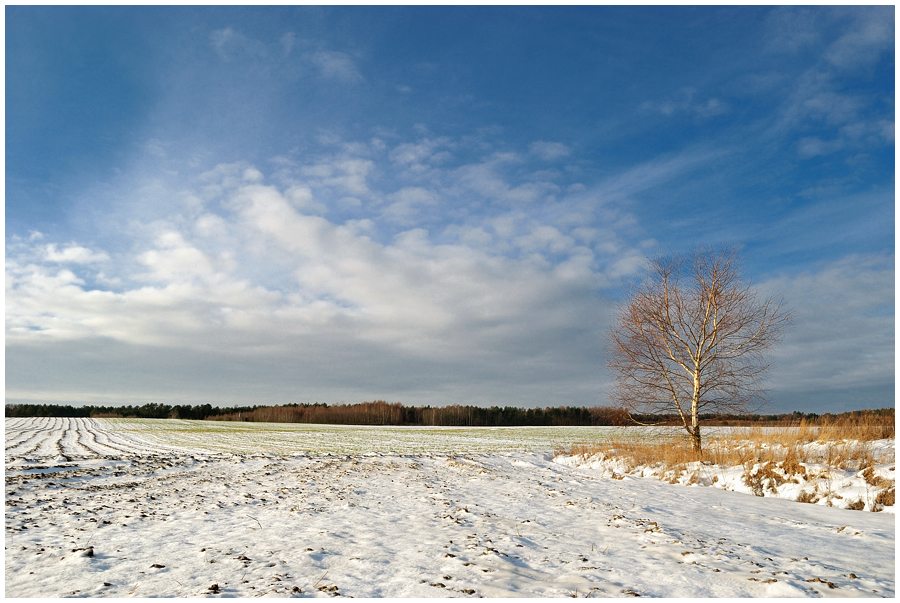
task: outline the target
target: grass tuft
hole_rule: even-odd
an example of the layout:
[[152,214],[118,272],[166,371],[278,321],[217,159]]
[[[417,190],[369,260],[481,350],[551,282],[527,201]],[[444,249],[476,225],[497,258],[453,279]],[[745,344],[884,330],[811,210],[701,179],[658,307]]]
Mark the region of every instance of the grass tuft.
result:
[[815,490],[811,491],[807,490],[802,490],[798,495],[796,499],[797,502],[815,504],[820,498],[819,494]]
[[848,504],[846,508],[850,510],[856,510],[861,511],[865,509],[866,505],[865,501],[859,498],[854,501],[852,501]]
[[891,487],[881,491],[877,496],[875,500],[876,503],[886,506],[894,506],[895,496],[895,489],[893,485]]

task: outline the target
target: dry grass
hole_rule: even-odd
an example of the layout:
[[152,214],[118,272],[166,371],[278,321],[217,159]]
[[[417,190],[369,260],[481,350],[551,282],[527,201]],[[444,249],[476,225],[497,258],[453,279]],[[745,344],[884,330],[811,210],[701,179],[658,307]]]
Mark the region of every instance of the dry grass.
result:
[[796,499],[797,502],[808,503],[814,504],[821,498],[817,491],[802,490],[799,494]]
[[[743,482],[755,495],[762,496],[788,482],[801,483],[822,478],[829,482],[829,472],[836,469],[858,471],[867,484],[879,491],[877,504],[893,506],[893,482],[876,475],[875,464],[894,461],[893,457],[879,459],[872,441],[894,438],[894,425],[844,421],[820,426],[803,422],[783,427],[748,427],[708,431],[701,457],[695,453],[686,437],[674,436],[669,432],[643,438],[626,438],[578,446],[566,452],[572,455],[594,456],[598,455],[621,462],[627,471],[642,467],[654,468],[661,479],[674,483],[684,476],[687,464],[701,461],[706,465],[726,467],[744,466]],[[824,496],[816,490],[810,492],[805,490],[799,493],[797,501],[814,503]],[[859,501],[850,503],[849,508],[859,508]],[[699,481],[694,474],[688,483]]]
[[865,509],[866,505],[865,501],[861,499],[856,499],[858,500],[853,501],[848,504],[846,508],[850,510],[856,510],[860,511]]
[[894,506],[895,498],[895,489],[892,485],[890,488],[883,490],[877,495],[875,503],[881,504],[885,506]]
[[[660,466],[673,467],[700,460],[719,465],[746,465],[750,463],[775,463],[789,474],[805,474],[805,468],[800,464],[821,464],[835,468],[860,470],[872,467],[875,461],[870,443],[877,440],[894,438],[894,425],[858,423],[849,421],[822,425],[815,425],[801,422],[782,427],[752,427],[732,428],[725,432],[708,431],[701,457],[697,455],[685,437],[662,434],[639,439],[621,439],[576,446],[566,453],[589,456],[598,453],[622,458],[631,466]],[[870,471],[868,479],[874,480],[878,479]],[[822,446],[809,446],[816,442]]]

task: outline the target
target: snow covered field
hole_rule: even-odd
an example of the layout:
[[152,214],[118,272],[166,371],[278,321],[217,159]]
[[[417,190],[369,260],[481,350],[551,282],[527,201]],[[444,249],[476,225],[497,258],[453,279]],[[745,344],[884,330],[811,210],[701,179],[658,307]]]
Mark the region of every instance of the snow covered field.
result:
[[589,429],[464,429],[375,428],[91,419],[11,419],[6,421],[5,596],[15,597],[106,596],[349,596],[362,597],[535,596],[895,596],[894,514],[844,510],[705,487],[687,487],[650,478],[611,476],[607,469],[553,461],[552,450],[603,431]]
[[[219,422],[207,421],[144,419],[71,419],[79,422],[78,430],[96,432],[98,428],[92,425],[102,425],[102,437],[114,437],[124,447],[138,453],[149,451],[219,452],[245,454],[254,453],[290,454],[306,452],[315,453],[356,454],[372,452],[396,452],[400,453],[541,451],[568,447],[576,443],[594,440],[602,434],[622,433],[623,429],[600,427],[508,427],[486,428],[367,426],[326,425],[283,423]],[[7,422],[7,429],[36,429],[35,425],[21,428],[12,419]],[[95,447],[88,435],[84,445]],[[84,453],[76,447],[71,454]],[[57,422],[63,419],[43,419]]]

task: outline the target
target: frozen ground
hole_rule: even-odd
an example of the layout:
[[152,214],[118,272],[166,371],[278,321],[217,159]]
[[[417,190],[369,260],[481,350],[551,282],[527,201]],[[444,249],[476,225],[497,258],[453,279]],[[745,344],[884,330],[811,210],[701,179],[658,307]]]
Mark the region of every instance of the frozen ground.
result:
[[[844,510],[703,487],[683,487],[648,478],[611,479],[601,470],[553,462],[551,445],[538,452],[535,435],[483,431],[481,439],[503,436],[512,442],[505,451],[478,452],[473,439],[467,453],[408,453],[399,439],[396,452],[282,455],[221,453],[229,437],[207,424],[182,429],[197,439],[172,437],[163,426],[99,420],[34,419],[6,421],[5,596],[10,597],[107,596],[353,596],[357,597],[556,596],[872,596],[895,596],[894,515]],[[339,441],[364,441],[368,432],[343,428]],[[431,441],[432,450],[446,448],[439,438]]]

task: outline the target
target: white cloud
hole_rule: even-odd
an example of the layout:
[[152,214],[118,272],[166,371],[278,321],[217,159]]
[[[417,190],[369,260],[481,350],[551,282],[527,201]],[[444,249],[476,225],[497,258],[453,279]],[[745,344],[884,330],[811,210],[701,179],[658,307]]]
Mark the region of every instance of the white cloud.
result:
[[693,110],[698,116],[705,117],[711,117],[728,113],[731,109],[727,104],[720,100],[715,98],[711,98],[704,103],[700,103],[693,108]]
[[894,11],[889,7],[858,7],[842,16],[850,16],[850,28],[827,49],[826,56],[831,63],[842,70],[855,70],[868,67],[875,63],[883,53],[893,50],[894,32]]
[[447,143],[446,139],[427,139],[427,138],[414,143],[403,143],[399,145],[390,152],[390,159],[395,163],[406,166],[411,166],[420,165],[428,161],[434,154],[437,148]]
[[303,185],[292,185],[284,192],[285,196],[291,203],[295,207],[308,213],[324,214],[327,210],[326,204],[317,201],[310,187]]
[[614,279],[631,278],[639,274],[645,269],[647,261],[645,254],[636,250],[628,250],[626,254],[620,256],[615,259],[607,270],[608,275]]
[[430,191],[421,187],[406,187],[389,196],[392,202],[384,209],[382,215],[394,222],[402,224],[411,224],[423,208],[436,205],[438,201],[436,196]]
[[73,244],[58,251],[56,244],[50,244],[44,247],[44,257],[47,261],[59,263],[65,263],[86,264],[98,262],[103,262],[109,260],[109,256],[104,252],[95,252],[87,248]]
[[213,238],[223,239],[227,234],[229,230],[229,226],[225,220],[219,216],[214,214],[206,213],[197,218],[194,227],[194,231],[200,236],[206,238]]
[[551,161],[570,155],[570,149],[564,144],[556,142],[550,142],[539,141],[532,143],[529,147],[529,152],[547,161]]
[[[868,148],[893,143],[893,139],[885,135],[884,124],[893,123],[887,118],[893,111],[882,108],[882,99],[851,93],[848,78],[871,77],[878,62],[893,49],[893,8],[877,7],[838,7],[820,11],[805,9],[779,9],[773,12],[773,21],[781,24],[772,30],[776,33],[790,27],[804,33],[798,38],[803,41],[793,46],[772,42],[770,48],[791,53],[803,51],[808,45],[825,59],[814,63],[802,73],[791,75],[790,93],[787,97],[777,119],[770,129],[770,134],[793,136],[798,132],[805,134],[797,145],[800,157],[812,157],[842,151],[864,151]],[[812,128],[820,130],[814,134]]]
[[308,60],[318,68],[320,75],[324,78],[352,84],[362,81],[363,77],[352,59],[348,54],[337,51],[320,51],[308,55]]
[[822,39],[822,12],[805,7],[778,7],[771,11],[766,19],[765,26],[766,46],[769,51],[780,53],[795,53],[806,48],[819,44]]
[[703,151],[689,150],[670,157],[659,157],[633,167],[602,182],[590,192],[605,201],[611,199],[616,200],[626,198],[663,183],[682,176],[704,164],[713,158],[720,158],[729,153],[728,149],[719,149],[714,151]]
[[151,270],[147,275],[150,280],[167,282],[168,283],[189,281],[195,278],[209,278],[214,272],[210,259],[202,252],[186,242],[179,232],[164,232],[157,237],[155,249],[148,250],[137,257],[138,261]]
[[840,140],[824,141],[816,137],[806,137],[798,140],[798,151],[800,156],[805,158],[828,155],[837,151],[844,147],[844,143]]
[[[783,294],[786,305],[795,313],[794,323],[786,330],[784,342],[774,351],[771,387],[791,391],[840,389],[892,384],[894,377],[894,254],[873,254],[869,255],[852,255],[809,272],[793,276],[783,276],[761,284],[762,289]],[[851,407],[854,401],[846,401]]]
[[169,156],[163,145],[160,141],[155,139],[151,139],[144,143],[144,149],[147,154],[160,158],[165,158]]
[[560,187],[554,183],[545,181],[527,182],[512,186],[502,172],[508,167],[520,164],[523,158],[513,153],[494,153],[481,162],[464,165],[452,171],[450,175],[451,187],[456,195],[462,195],[473,192],[487,199],[513,206],[522,206],[531,204],[560,192]]
[[[53,378],[65,387],[91,388],[75,365],[85,349],[116,375],[133,374],[132,380],[118,386],[137,395],[159,395],[143,377],[162,365],[180,377],[186,400],[205,387],[227,387],[230,396],[243,387],[236,379],[247,369],[270,380],[260,385],[257,401],[284,401],[282,388],[297,388],[299,379],[314,391],[347,391],[358,397],[367,396],[365,383],[382,383],[384,396],[416,391],[415,403],[453,403],[460,396],[486,403],[485,392],[498,392],[496,381],[515,381],[519,403],[550,403],[548,384],[571,379],[573,369],[596,351],[583,333],[600,332],[606,312],[597,310],[596,288],[606,281],[592,263],[591,252],[556,227],[532,223],[523,234],[521,220],[493,218],[479,226],[458,227],[453,243],[437,244],[423,228],[409,228],[380,243],[374,238],[379,226],[366,218],[336,223],[308,212],[319,187],[338,186],[331,179],[346,176],[347,156],[316,162],[302,179],[282,188],[271,185],[251,165],[222,165],[203,174],[198,190],[183,192],[200,203],[192,220],[173,217],[144,227],[155,234],[129,257],[120,257],[101,274],[92,274],[89,262],[64,271],[48,259],[44,242],[19,240],[7,246],[7,341],[17,362],[26,362],[36,345],[61,368]],[[431,188],[407,186],[386,195],[388,211],[400,216],[442,202]],[[585,393],[585,383],[601,379],[594,360],[585,376],[557,391]],[[519,260],[502,252],[514,237],[526,251]],[[124,359],[140,357],[143,373]],[[385,375],[397,374],[392,387],[386,387]],[[211,385],[199,375],[217,374]],[[421,377],[409,372],[411,366],[421,367]],[[561,256],[558,262],[545,259],[544,254]],[[506,183],[507,194],[519,187]]]
[[702,118],[709,118],[729,113],[731,109],[727,103],[717,98],[708,98],[704,100],[695,100],[698,91],[692,87],[684,87],[677,92],[673,98],[659,101],[646,101],[641,104],[641,110],[657,112],[669,117],[681,114],[686,114]]
[[828,155],[844,149],[862,150],[892,144],[894,140],[894,125],[892,121],[881,119],[864,118],[860,116],[864,108],[861,100],[830,92],[825,92],[808,99],[803,105],[803,109],[797,113],[809,120],[823,121],[830,126],[839,126],[834,132],[832,140],[824,140],[817,136],[802,137],[797,143],[799,155],[803,158]]
[[249,167],[243,171],[242,175],[242,179],[246,182],[259,182],[263,180],[263,174],[253,167]]
[[862,104],[861,100],[845,94],[841,94],[830,90],[821,90],[803,101],[803,108],[805,114],[815,119],[824,119],[827,124],[834,125],[843,124],[856,119]]
[[267,53],[264,43],[257,40],[250,38],[230,27],[218,29],[210,33],[209,38],[211,45],[221,58],[229,60],[243,55],[253,57],[265,57]]
[[367,183],[367,177],[373,169],[375,164],[370,160],[355,158],[342,158],[303,167],[300,171],[302,175],[309,179],[309,183],[339,190],[346,194],[357,196],[367,196],[371,194]]
[[827,60],[831,68],[849,72],[856,70],[857,74],[868,69],[877,62],[882,54],[892,50],[894,35],[894,12],[891,6],[853,6],[849,7],[831,7],[824,10],[806,7],[779,7],[770,12],[766,21],[766,46],[769,51],[794,55],[807,50],[816,50]]
[[[521,155],[496,153],[460,166],[440,167],[433,155],[454,148],[455,142],[426,140],[373,152],[375,143],[349,146],[337,141],[335,154],[277,162],[277,178],[246,163],[222,164],[200,175],[194,187],[174,195],[193,201],[148,223],[135,220],[129,232],[144,233],[112,256],[97,248],[12,237],[7,244],[7,343],[11,377],[17,392],[58,382],[59,388],[104,394],[104,386],[86,380],[102,366],[121,390],[136,396],[160,395],[171,374],[173,391],[199,399],[214,391],[234,403],[286,401],[359,401],[376,395],[415,404],[461,402],[532,404],[604,404],[603,335],[614,305],[601,294],[638,274],[646,261],[641,231],[616,202],[687,173],[710,154],[692,153],[651,161],[593,187],[572,187],[567,192],[543,182],[532,182]],[[810,384],[882,380],[894,322],[884,303],[892,298],[892,259],[853,258],[813,274],[767,282],[809,313],[800,319],[778,355],[772,385],[795,392]],[[356,192],[367,201],[350,215],[334,209],[341,199]],[[840,364],[841,340],[850,357],[863,359],[838,378],[832,368]],[[50,361],[58,369],[40,384],[26,382]],[[416,216],[423,210],[443,218],[430,232]],[[537,214],[521,205],[553,196]],[[412,173],[410,165],[429,166],[426,172]]]
[[475,249],[488,249],[494,246],[495,242],[495,237],[482,226],[473,227],[467,226],[451,225],[446,228],[443,234],[452,239],[457,240],[463,245]]
[[286,32],[280,40],[282,46],[283,54],[286,57],[290,55],[297,41],[297,35],[293,32]]
[[537,251],[546,250],[554,254],[563,252],[571,249],[574,245],[574,239],[561,233],[557,228],[547,225],[534,225],[529,233],[516,239],[516,243],[519,248],[525,251]]

